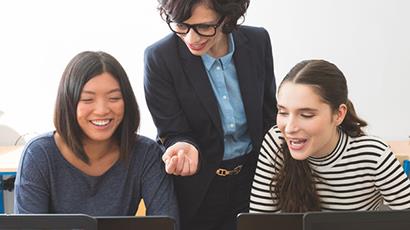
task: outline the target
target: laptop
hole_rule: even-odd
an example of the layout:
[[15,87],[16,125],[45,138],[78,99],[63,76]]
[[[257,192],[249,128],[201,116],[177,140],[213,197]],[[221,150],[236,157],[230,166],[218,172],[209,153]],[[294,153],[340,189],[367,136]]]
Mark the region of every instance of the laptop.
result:
[[172,218],[165,216],[98,216],[94,218],[98,219],[97,220],[98,230],[112,230],[114,229],[129,230],[175,230],[175,222]]
[[240,213],[237,218],[237,230],[302,230],[303,226],[303,213],[244,213]]
[[307,213],[304,215],[303,222],[304,230],[410,230],[410,210],[396,211],[386,211],[360,211],[316,212]]
[[42,229],[51,230],[97,230],[97,220],[87,215],[79,214],[2,214],[0,217],[0,230],[9,230],[20,229],[28,230],[26,229],[35,230],[44,230]]

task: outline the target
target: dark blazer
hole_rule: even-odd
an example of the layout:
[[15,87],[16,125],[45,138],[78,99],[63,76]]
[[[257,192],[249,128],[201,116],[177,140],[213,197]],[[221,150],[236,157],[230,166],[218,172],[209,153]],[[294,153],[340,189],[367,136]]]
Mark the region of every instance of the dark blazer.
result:
[[[144,83],[146,100],[158,132],[159,139],[166,148],[179,141],[185,141],[197,146],[200,153],[200,169],[196,175],[187,177],[175,176],[175,182],[181,215],[181,220],[191,217],[196,212],[223,157],[224,149],[224,137],[217,102],[201,58],[192,54],[180,38],[172,33],[146,49],[144,59],[145,64],[144,75]],[[272,50],[269,35],[265,29],[245,26],[241,26],[232,33],[235,44],[234,61],[236,68],[250,136],[255,151],[252,163],[256,164],[257,155],[265,132],[276,123],[276,100],[275,96],[276,88],[273,67]]]

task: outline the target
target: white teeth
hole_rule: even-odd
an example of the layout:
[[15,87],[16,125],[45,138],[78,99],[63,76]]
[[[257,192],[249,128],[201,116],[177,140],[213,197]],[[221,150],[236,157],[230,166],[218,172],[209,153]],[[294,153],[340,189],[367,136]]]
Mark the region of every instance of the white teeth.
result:
[[108,120],[93,120],[90,122],[97,126],[104,126],[106,125],[111,121],[107,119]]
[[298,139],[294,139],[296,140],[291,140],[289,141],[291,145],[296,146],[300,146],[302,145],[307,141],[303,139],[304,140]]
[[299,144],[303,142],[304,141],[298,140],[291,140],[291,143],[295,144]]

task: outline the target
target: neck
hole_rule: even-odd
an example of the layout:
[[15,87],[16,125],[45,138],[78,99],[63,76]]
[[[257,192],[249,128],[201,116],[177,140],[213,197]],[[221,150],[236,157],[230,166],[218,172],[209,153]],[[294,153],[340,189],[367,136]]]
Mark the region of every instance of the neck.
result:
[[92,162],[97,162],[103,158],[111,154],[115,154],[119,153],[119,146],[116,140],[110,139],[110,140],[103,142],[101,142],[85,141],[83,145],[84,149],[84,150],[90,161],[90,164],[94,163]]
[[221,37],[219,37],[216,43],[208,52],[209,55],[215,58],[218,58],[223,56],[227,54],[229,49],[228,40],[228,35],[224,34],[222,34]]
[[335,149],[338,142],[341,134],[340,133],[338,129],[335,129],[335,133],[334,131],[333,134],[327,146],[327,149],[322,153],[317,155],[316,157],[323,157],[328,155],[331,154],[334,149]]

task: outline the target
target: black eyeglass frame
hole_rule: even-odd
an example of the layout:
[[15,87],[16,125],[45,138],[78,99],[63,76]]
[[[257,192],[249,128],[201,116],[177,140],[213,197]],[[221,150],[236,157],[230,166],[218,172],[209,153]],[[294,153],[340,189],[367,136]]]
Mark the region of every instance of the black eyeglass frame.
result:
[[[166,22],[168,25],[171,31],[177,34],[179,34],[183,35],[188,34],[191,28],[199,35],[205,37],[211,37],[215,36],[217,29],[222,23],[225,17],[221,17],[216,24],[202,24],[204,23],[196,24],[189,24],[181,22],[180,23],[170,20],[168,14],[166,17]],[[214,28],[214,33],[211,35],[205,35],[199,32],[197,28],[199,26],[208,26]],[[187,27],[188,28],[186,32],[180,32],[174,31],[171,25],[171,23],[176,23],[181,24]]]

